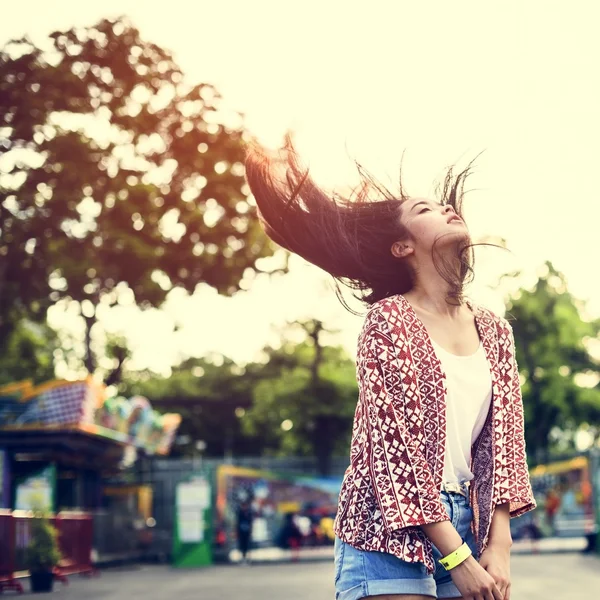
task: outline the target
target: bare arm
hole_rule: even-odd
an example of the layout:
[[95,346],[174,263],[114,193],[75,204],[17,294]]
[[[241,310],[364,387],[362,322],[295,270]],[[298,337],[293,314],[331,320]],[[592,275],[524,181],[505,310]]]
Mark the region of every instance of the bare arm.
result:
[[422,525],[420,526],[430,540],[444,557],[457,550],[462,544],[462,539],[458,532],[449,520],[446,521]]
[[491,524],[489,538],[489,542],[488,546],[500,547],[508,549],[512,546],[512,538],[510,530],[510,522],[509,503],[497,505],[494,512]]

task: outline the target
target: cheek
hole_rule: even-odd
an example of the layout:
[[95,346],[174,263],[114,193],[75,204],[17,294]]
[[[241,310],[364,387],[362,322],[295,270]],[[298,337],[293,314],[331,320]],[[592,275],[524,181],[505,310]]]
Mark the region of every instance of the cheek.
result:
[[433,222],[426,222],[422,222],[414,225],[411,232],[417,242],[423,243],[424,242],[428,244],[439,234],[439,227]]

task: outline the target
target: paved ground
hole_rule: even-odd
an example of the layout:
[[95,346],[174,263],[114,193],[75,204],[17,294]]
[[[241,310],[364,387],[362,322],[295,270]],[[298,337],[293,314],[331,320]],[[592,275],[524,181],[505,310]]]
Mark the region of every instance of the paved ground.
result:
[[[58,584],[52,597],[63,600],[171,600],[334,600],[334,590],[332,581],[333,567],[329,560],[291,564],[265,564],[249,566],[218,566],[200,570],[175,570],[165,566],[147,566],[107,569],[97,578],[89,579],[72,577],[69,587]],[[600,558],[573,553],[569,554],[524,555],[515,556],[513,562],[513,589],[512,600],[587,600],[599,597],[600,581]],[[4,597],[16,597],[8,592]],[[32,598],[28,593],[20,598]]]

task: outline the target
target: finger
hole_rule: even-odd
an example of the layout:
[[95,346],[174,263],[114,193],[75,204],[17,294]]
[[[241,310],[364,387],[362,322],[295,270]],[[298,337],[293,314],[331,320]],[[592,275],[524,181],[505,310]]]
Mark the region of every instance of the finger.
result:
[[510,600],[511,592],[511,584],[509,583],[506,589],[505,594],[504,600]]
[[490,597],[491,600],[504,600],[504,595],[496,584],[495,583],[492,589],[492,594]]

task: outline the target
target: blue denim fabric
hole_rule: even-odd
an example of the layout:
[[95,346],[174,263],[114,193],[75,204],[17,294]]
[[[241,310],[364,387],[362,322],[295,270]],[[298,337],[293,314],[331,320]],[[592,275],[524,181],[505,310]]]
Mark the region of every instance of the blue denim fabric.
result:
[[[335,543],[335,576],[336,600],[357,600],[369,596],[388,594],[417,594],[426,595],[436,598],[459,598],[461,594],[453,583],[449,572],[444,569],[438,562],[442,555],[434,548],[434,560],[437,568],[433,575],[427,573],[425,565],[421,563],[409,563],[389,554],[381,552],[370,552],[356,549],[350,545],[336,538]],[[442,491],[441,498],[452,523],[476,556],[475,542],[471,529],[473,514],[468,499],[461,495]]]

